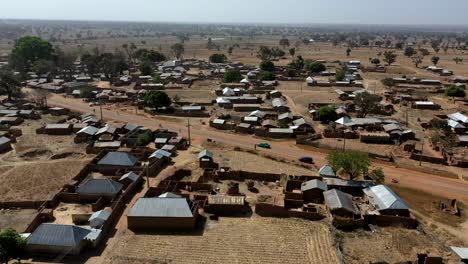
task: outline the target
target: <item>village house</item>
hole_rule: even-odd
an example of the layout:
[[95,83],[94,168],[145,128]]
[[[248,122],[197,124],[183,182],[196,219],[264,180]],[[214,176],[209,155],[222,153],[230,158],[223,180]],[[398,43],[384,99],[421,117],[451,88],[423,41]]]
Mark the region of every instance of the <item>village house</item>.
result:
[[110,179],[90,179],[79,186],[76,191],[79,195],[81,200],[90,201],[95,201],[102,197],[109,198],[107,199],[111,200],[123,190],[123,184]]
[[324,192],[328,190],[328,186],[322,181],[315,179],[302,183],[301,188],[302,195],[304,203],[322,203],[324,199],[323,195],[323,191]]
[[101,228],[104,224],[109,218],[111,214],[108,211],[104,210],[99,210],[101,211],[94,212],[90,217],[88,221],[90,225],[90,227],[95,228]]
[[165,198],[160,197],[156,198],[139,198],[129,211],[127,216],[128,228],[134,231],[146,231],[169,230],[189,231],[194,229],[198,213],[198,207],[196,203],[181,197],[177,198]]
[[393,192],[388,186],[384,185],[378,185],[367,188],[363,190],[369,202],[378,213],[384,215],[393,215],[409,217],[410,216],[409,209],[408,205],[402,201],[400,197]]
[[10,139],[4,136],[1,136],[0,139],[0,153],[8,152],[8,151],[12,150],[11,141]]
[[138,162],[138,158],[129,153],[123,152],[109,152],[97,162],[98,168],[101,173],[110,175],[121,169],[131,169],[136,166]]
[[202,168],[212,168],[214,164],[213,157],[214,157],[213,153],[205,149],[198,154],[199,163],[199,167]]
[[73,225],[66,225],[47,223],[42,223],[30,236],[27,241],[27,249],[34,254],[40,253],[76,255],[80,254],[85,247],[90,243],[89,238],[93,236],[96,232],[100,233],[100,230],[93,231],[89,229]]
[[337,216],[348,218],[356,218],[360,216],[360,212],[355,204],[351,195],[335,189],[334,189],[323,192],[325,203],[327,207],[332,215]]
[[69,135],[73,133],[72,125],[68,123],[63,123],[61,124],[46,124],[45,128],[44,126],[44,131],[46,134],[53,135]]

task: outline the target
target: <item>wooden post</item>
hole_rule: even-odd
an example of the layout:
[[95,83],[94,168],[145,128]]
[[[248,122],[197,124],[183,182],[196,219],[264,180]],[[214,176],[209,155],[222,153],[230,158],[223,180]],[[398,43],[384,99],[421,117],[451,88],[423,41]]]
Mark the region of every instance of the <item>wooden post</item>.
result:
[[103,121],[103,117],[102,104],[101,103],[99,104],[100,108],[100,120]]
[[422,146],[420,155],[419,166],[422,166],[422,158],[424,147],[424,137],[422,140]]
[[191,128],[190,123],[190,118],[187,118],[187,122],[188,134],[188,144],[190,147],[191,143],[191,135],[190,126]]

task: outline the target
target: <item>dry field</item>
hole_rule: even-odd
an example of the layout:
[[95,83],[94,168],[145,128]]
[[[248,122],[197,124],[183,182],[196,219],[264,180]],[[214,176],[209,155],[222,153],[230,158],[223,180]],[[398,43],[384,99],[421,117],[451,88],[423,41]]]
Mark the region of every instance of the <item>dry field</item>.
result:
[[[450,250],[441,243],[437,238],[424,234],[417,230],[412,230],[397,228],[378,228],[375,232],[365,231],[359,231],[347,233],[345,232],[340,232],[342,253],[347,263],[353,264],[370,263],[401,263],[405,261],[415,261],[418,253],[427,253],[431,256],[440,256],[450,260]],[[450,263],[457,263],[455,262],[447,262]]]
[[37,213],[37,211],[33,209],[10,210],[0,210],[0,230],[10,227],[13,228],[19,232],[23,232],[35,217]]
[[116,236],[116,247],[107,249],[105,263],[232,263],[330,263],[340,263],[327,226],[319,223],[297,219],[284,219],[253,217],[251,218],[222,218],[218,221],[208,221],[203,234],[186,235],[182,234],[148,235],[141,234],[137,235],[130,231],[126,230]]
[[19,164],[10,170],[0,175],[0,185],[1,201],[17,201],[40,200],[46,200],[52,198],[55,193],[59,191],[61,187],[65,184],[81,170],[90,160],[59,160],[61,161],[39,162],[35,162]]
[[13,150],[0,156],[0,201],[11,201],[44,200],[49,199],[66,183],[80,171],[86,164],[91,159],[90,155],[85,154],[85,144],[73,144],[73,135],[67,136],[37,135],[35,131],[38,128],[44,123],[51,123],[56,122],[61,118],[48,115],[44,115],[40,120],[27,120],[18,127],[22,130],[23,135],[17,138],[17,143],[13,144]]
[[179,100],[183,102],[200,103],[208,103],[217,98],[216,97],[214,93],[214,92],[206,90],[202,90],[182,89],[175,89],[171,90],[165,90],[165,91],[172,99],[176,94],[181,99]]

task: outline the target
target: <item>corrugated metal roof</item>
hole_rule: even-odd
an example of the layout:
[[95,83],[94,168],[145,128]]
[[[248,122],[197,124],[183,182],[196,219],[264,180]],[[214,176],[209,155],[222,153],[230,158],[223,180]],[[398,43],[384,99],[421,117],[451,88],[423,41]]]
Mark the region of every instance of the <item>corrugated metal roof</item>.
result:
[[91,179],[86,182],[78,187],[76,191],[77,193],[84,194],[112,194],[114,195],[118,193],[122,190],[123,186],[122,184],[112,180],[108,179]]
[[332,167],[329,165],[323,165],[319,170],[319,174],[320,176],[331,177],[336,177],[336,174]]
[[459,122],[468,123],[468,117],[465,115],[459,112],[458,112],[451,114],[447,115],[447,117],[455,121]]
[[96,134],[98,130],[99,129],[93,126],[87,126],[83,128],[76,133],[79,134],[85,134],[90,135],[92,136]]
[[150,160],[151,158],[155,158],[160,159],[164,157],[168,157],[168,158],[172,156],[173,155],[169,152],[164,150],[158,149],[149,156]]
[[9,138],[2,136],[0,138],[0,145],[7,144],[5,143],[10,143],[11,141]]
[[302,192],[313,189],[320,189],[327,192],[328,188],[327,184],[322,181],[315,179],[313,180],[312,180],[302,183],[301,188],[301,190]]
[[131,217],[193,217],[192,211],[188,202],[186,198],[139,198],[137,201],[129,211],[128,216]]
[[370,202],[375,208],[379,210],[392,209],[401,209],[406,210],[410,208],[402,201],[400,197],[393,192],[388,186],[382,185],[378,185],[376,186],[370,187],[363,190],[368,197]]
[[128,178],[129,179],[134,182],[138,180],[139,176],[140,175],[138,175],[132,171],[130,172],[129,172],[123,175],[119,180],[120,181],[121,181]]
[[101,211],[98,211],[92,214],[90,218],[89,217],[89,221],[96,219],[100,219],[105,221],[106,220],[110,217],[110,213],[109,212],[104,210],[99,210]]
[[127,166],[133,166],[137,163],[138,159],[134,156],[128,153],[122,152],[108,152],[102,159],[98,161],[97,165],[106,165]]
[[454,253],[458,255],[462,260],[468,260],[468,248],[456,247],[450,247]]
[[209,151],[206,149],[205,149],[201,151],[198,156],[198,159],[209,157],[207,158],[213,158],[213,153]]
[[71,247],[78,246],[81,242],[92,230],[73,225],[65,225],[46,223],[42,223],[31,235],[27,240],[28,245],[39,245],[58,246]]
[[344,209],[355,214],[359,214],[359,212],[352,199],[352,196],[350,195],[335,189],[333,189],[323,193],[325,200],[326,205],[330,208],[330,210],[340,209]]
[[166,192],[158,196],[160,198],[182,198],[182,196],[176,194],[171,192]]

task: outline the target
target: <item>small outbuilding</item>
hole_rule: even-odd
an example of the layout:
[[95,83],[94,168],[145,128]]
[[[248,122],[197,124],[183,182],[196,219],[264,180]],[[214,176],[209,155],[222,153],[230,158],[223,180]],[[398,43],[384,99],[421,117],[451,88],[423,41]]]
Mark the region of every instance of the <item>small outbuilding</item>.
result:
[[323,192],[325,203],[332,215],[336,215],[341,217],[354,218],[360,215],[359,211],[353,201],[352,196],[348,194],[335,189]]
[[315,179],[302,183],[301,188],[302,196],[305,204],[306,203],[322,203],[324,199],[323,196],[323,192],[328,190],[328,188],[327,184],[319,180]]

